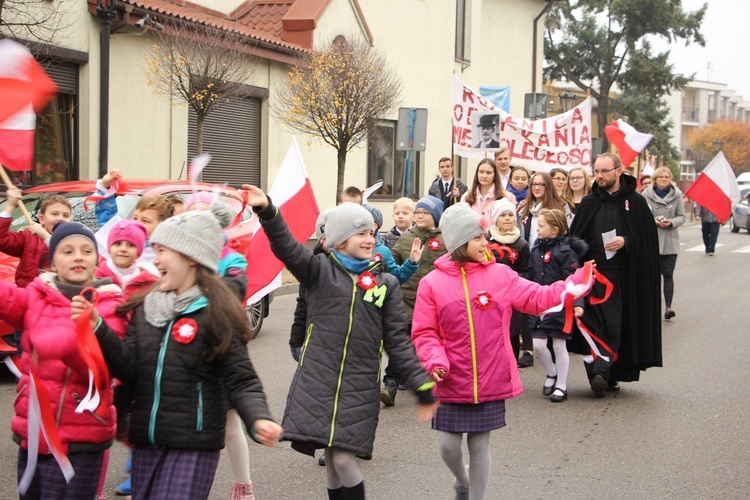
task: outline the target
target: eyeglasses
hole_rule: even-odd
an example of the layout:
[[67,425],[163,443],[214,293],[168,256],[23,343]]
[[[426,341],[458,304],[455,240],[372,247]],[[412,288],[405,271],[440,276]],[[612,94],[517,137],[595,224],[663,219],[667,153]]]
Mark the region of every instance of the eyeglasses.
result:
[[582,176],[572,176],[568,178],[570,179],[568,180],[573,181],[579,181],[584,179],[584,177]]
[[615,168],[609,168],[611,169],[606,169],[596,170],[596,169],[593,171],[594,175],[600,175],[607,174],[617,169]]
[[546,186],[545,183],[531,183],[531,187],[544,187]]
[[423,216],[430,215],[430,213],[429,212],[420,210],[421,211],[415,211],[414,214],[415,218],[417,216]]

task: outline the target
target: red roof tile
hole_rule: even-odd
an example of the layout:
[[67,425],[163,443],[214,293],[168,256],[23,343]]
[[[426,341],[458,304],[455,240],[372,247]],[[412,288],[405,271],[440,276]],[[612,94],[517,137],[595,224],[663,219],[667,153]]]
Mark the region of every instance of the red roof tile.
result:
[[182,0],[121,0],[121,3],[127,3],[157,13],[221,29],[294,51],[305,50],[307,48],[286,41],[281,38],[283,32],[281,20],[295,0],[258,0],[247,2],[239,7],[229,15],[198,5]]

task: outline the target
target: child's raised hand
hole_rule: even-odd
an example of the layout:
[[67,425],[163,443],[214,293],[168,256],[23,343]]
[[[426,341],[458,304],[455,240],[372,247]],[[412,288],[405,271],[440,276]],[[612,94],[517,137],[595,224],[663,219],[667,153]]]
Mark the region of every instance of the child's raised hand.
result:
[[270,420],[262,419],[258,419],[253,424],[253,429],[258,440],[263,444],[267,446],[272,447],[276,445],[281,437],[283,430],[278,424]]
[[48,233],[41,224],[35,222],[31,222],[28,226],[28,231],[32,234],[36,236],[46,242],[51,238],[49,231]]
[[417,410],[417,423],[423,423],[433,419],[440,404],[437,400],[436,402],[428,404],[422,404],[418,405]]
[[[76,322],[82,313],[93,306],[93,304],[81,295],[77,295],[71,301],[71,319]],[[93,330],[99,320],[99,314],[96,308],[93,308],[90,318],[90,325]]]
[[243,184],[242,189],[246,191],[248,195],[248,205],[255,207],[264,208],[268,206],[269,202],[267,197],[265,193],[259,188],[255,186],[247,184]]
[[111,169],[102,179],[102,186],[107,189],[118,179],[122,177],[122,172],[118,169]]
[[9,213],[13,211],[20,203],[21,198],[22,200],[23,193],[21,189],[14,187],[6,191],[7,202],[7,206],[5,211]]
[[421,258],[423,250],[423,246],[421,241],[419,238],[415,238],[412,245],[410,252],[410,259],[414,262],[419,262]]

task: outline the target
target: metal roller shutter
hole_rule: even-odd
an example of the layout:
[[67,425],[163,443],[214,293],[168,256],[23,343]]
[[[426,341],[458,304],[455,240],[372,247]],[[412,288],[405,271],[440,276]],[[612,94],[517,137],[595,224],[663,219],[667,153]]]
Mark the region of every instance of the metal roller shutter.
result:
[[78,81],[78,65],[70,62],[50,62],[42,64],[45,70],[52,79],[58,86],[58,92],[62,94],[77,95]]
[[[204,136],[203,151],[211,154],[212,160],[202,173],[202,181],[207,182],[232,185],[238,187],[242,184],[260,185],[261,131],[261,101],[256,98],[242,98],[223,105],[208,115],[204,123]],[[192,108],[189,108],[188,139],[188,155],[191,159],[195,155],[197,134],[196,115]]]

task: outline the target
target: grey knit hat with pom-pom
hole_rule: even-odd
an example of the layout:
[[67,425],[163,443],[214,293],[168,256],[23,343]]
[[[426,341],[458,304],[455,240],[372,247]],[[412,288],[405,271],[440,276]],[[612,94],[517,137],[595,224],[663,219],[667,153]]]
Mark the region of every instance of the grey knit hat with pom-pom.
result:
[[172,217],[159,224],[153,232],[148,242],[152,245],[161,245],[192,259],[216,273],[222,250],[225,244],[224,229],[233,221],[233,215],[229,207],[220,201],[215,201],[206,211],[189,211]]

